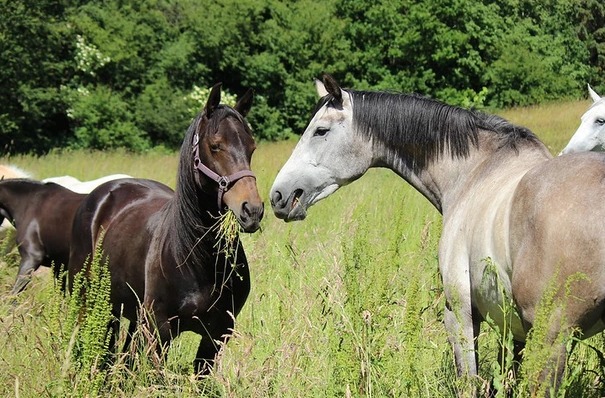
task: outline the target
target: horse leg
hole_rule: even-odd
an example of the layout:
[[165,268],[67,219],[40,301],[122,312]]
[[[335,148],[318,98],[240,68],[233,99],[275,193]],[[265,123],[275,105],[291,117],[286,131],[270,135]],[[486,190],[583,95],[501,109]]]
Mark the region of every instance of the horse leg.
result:
[[107,360],[103,362],[110,364],[115,363],[115,359],[118,353],[117,346],[117,340],[119,335],[120,325],[120,321],[118,318],[114,318],[109,321],[107,328],[107,333],[109,333],[110,337],[107,348]]
[[132,339],[137,328],[138,324],[137,319],[130,319],[128,323],[128,330],[126,333],[126,338],[122,347],[122,352],[126,354],[126,359],[125,363],[127,368],[133,368],[134,364],[135,353],[131,349],[130,345],[132,344]]
[[[507,365],[511,365],[511,372],[506,375],[508,377],[512,380],[516,380],[519,374],[519,370],[522,360],[522,352],[525,347],[525,342],[513,340],[512,355],[513,353],[512,363],[508,364],[506,358],[509,354],[510,350],[506,347],[498,352],[498,363],[501,367],[500,370],[503,371]],[[506,383],[504,383],[504,391],[500,391],[500,393],[507,397],[513,396],[512,388]],[[492,397],[496,397],[498,392],[496,389],[492,379],[487,396]]]
[[17,277],[14,285],[11,294],[15,295],[23,291],[31,279],[32,273],[38,269],[43,259],[44,254],[41,250],[33,249],[26,249],[25,245],[18,247],[22,258],[20,264]]
[[129,325],[125,341],[123,347],[123,351],[126,352],[128,351],[132,342],[133,336],[136,330],[138,322],[136,319],[129,321]]
[[[444,322],[448,336],[448,339],[453,349],[454,356],[458,377],[467,379],[472,382],[472,378],[478,375],[478,364],[477,341],[476,337],[478,333],[481,320],[477,316],[473,317],[473,312],[469,297],[466,304],[460,305],[461,300],[456,301],[459,305],[455,308],[452,307],[450,299],[446,301],[446,308],[444,312]],[[470,391],[468,391],[468,396],[474,397],[477,393],[475,387]]]
[[227,343],[231,336],[234,325],[234,320],[229,313],[225,313],[223,319],[215,320],[216,323],[221,322],[221,327],[217,327],[217,325],[211,330],[208,324],[204,322],[204,327],[206,331],[202,336],[194,361],[194,371],[199,378],[210,374],[215,364],[216,358],[223,346]]
[[138,318],[141,325],[141,332],[143,337],[150,352],[154,352],[155,354],[152,359],[153,363],[159,368],[167,355],[169,346],[173,337],[171,324],[166,315],[163,307],[158,305],[154,300],[146,298],[146,303],[140,308]]
[[537,385],[532,386],[532,396],[538,396],[541,392],[545,398],[550,397],[551,386],[556,393],[558,391],[564,374],[567,357],[567,349],[566,344],[553,344],[552,349],[552,353],[549,358],[542,371],[540,372]]
[[513,340],[513,362],[512,366],[513,376],[515,379],[519,374],[519,368],[522,362],[523,358],[523,351],[525,348],[525,342],[521,341]]
[[193,363],[195,372],[198,377],[206,376],[210,373],[214,366],[215,361],[217,355],[220,350],[220,346],[209,336],[211,335],[207,335],[202,337]]
[[453,348],[458,376],[464,376],[466,375],[473,376],[477,375],[478,370],[477,361],[477,353],[475,348],[477,344],[476,339],[476,334],[480,320],[474,321],[472,314],[472,308],[470,305],[455,309],[451,306],[450,301],[447,301],[444,313],[444,322],[448,335],[448,339]]

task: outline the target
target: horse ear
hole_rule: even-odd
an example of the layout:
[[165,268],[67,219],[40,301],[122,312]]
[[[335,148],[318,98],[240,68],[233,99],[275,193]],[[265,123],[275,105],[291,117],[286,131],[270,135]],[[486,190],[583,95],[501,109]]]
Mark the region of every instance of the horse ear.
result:
[[323,84],[328,93],[333,96],[335,101],[338,105],[342,105],[343,99],[342,90],[336,81],[331,75],[327,74],[323,74]]
[[206,104],[204,110],[208,118],[214,112],[220,103],[221,97],[221,89],[222,83],[217,83],[212,87]]
[[316,89],[317,92],[319,97],[322,98],[327,95],[328,95],[328,92],[325,87],[322,81],[318,79],[315,79],[315,83]]
[[589,83],[588,86],[588,90],[590,95],[594,102],[596,102],[600,100],[601,98],[591,87]]
[[252,105],[254,93],[252,89],[250,89],[239,99],[234,108],[237,111],[244,117],[246,117],[246,116],[250,110]]

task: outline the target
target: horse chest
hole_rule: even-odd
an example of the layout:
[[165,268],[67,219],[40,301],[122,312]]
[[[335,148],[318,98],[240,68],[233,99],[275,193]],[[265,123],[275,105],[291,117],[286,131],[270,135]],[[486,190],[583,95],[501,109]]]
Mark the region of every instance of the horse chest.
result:
[[470,196],[444,214],[444,227],[440,245],[439,263],[444,283],[452,293],[453,301],[457,295],[470,293],[470,303],[481,315],[483,319],[489,319],[501,328],[510,329],[517,340],[523,340],[525,336],[524,328],[513,303],[511,289],[511,265],[508,233],[510,214],[510,191],[503,186],[500,190],[491,192],[488,198],[477,194]]
[[204,295],[204,292],[199,291],[197,292],[192,292],[188,294],[181,298],[180,304],[178,308],[178,316],[181,318],[190,318],[197,317],[207,312],[210,306],[209,301],[210,303],[211,296],[210,292]]

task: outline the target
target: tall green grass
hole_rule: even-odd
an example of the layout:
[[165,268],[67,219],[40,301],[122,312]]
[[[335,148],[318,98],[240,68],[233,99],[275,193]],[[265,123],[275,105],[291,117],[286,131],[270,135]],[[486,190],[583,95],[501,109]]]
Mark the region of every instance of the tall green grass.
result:
[[[236,323],[233,339],[226,345],[212,375],[199,382],[192,375],[192,363],[199,337],[187,332],[174,342],[165,361],[156,361],[144,344],[135,342],[132,354],[137,364],[129,369],[121,356],[109,369],[100,388],[89,391],[89,396],[118,397],[342,397],[452,397],[469,393],[476,383],[457,380],[453,358],[442,321],[444,302],[440,277],[437,270],[437,247],[441,229],[441,217],[428,201],[390,171],[374,168],[358,181],[311,208],[305,222],[285,223],[273,217],[268,204],[260,232],[241,236],[251,268],[252,292]],[[14,301],[8,294],[15,277],[18,255],[6,256],[0,270],[0,281],[4,294],[0,301],[0,397],[79,396],[77,388],[56,390],[57,383],[66,381],[61,369],[69,355],[67,348],[71,336],[55,324],[54,303],[66,300],[57,293],[50,273],[36,274],[30,287]],[[67,152],[39,158],[26,156],[3,159],[32,172],[38,178],[69,174],[84,180],[118,172],[155,179],[174,187],[177,160],[175,154],[152,153],[148,154]],[[570,138],[589,102],[555,104],[503,112],[504,116],[530,127],[557,153]],[[564,383],[568,396],[600,397],[605,393],[603,355],[605,344],[603,334],[579,343],[570,359]],[[511,382],[509,375],[513,365],[510,358],[498,362],[498,353],[510,344],[510,338],[485,323],[479,338],[480,392],[484,394],[493,380],[518,396],[526,396],[528,388]],[[290,154],[295,142],[261,143],[252,161],[261,196],[266,199],[275,175]],[[76,386],[91,369],[83,369],[69,379]],[[497,396],[505,396],[503,387]]]

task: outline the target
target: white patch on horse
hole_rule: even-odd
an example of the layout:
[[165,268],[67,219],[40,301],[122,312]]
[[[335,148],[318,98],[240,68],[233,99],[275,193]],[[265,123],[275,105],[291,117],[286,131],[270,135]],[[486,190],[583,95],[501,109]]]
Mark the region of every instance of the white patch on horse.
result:
[[133,178],[132,176],[125,174],[114,174],[106,176],[93,180],[87,181],[81,181],[74,177],[70,176],[52,177],[42,180],[42,182],[48,183],[50,182],[55,183],[71,190],[77,193],[89,193],[97,187],[103,183],[118,179],[127,178]]

